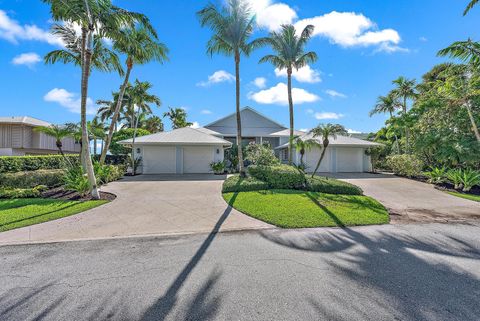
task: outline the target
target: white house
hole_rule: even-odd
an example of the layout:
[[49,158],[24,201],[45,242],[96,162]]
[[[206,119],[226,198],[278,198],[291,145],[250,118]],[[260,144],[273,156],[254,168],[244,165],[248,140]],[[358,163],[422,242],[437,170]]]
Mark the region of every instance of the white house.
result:
[[[224,150],[236,143],[236,114],[233,113],[201,128],[183,128],[136,138],[136,155],[141,156],[143,165],[141,170],[145,174],[158,174],[169,173],[173,174],[194,173],[211,173],[210,163],[224,160]],[[366,155],[365,150],[378,144],[352,137],[338,136],[337,139],[332,139],[321,167],[321,172],[361,172],[371,170],[371,164],[370,157]],[[268,142],[284,162],[288,156],[289,129],[249,107],[241,109],[242,131],[242,143],[247,144],[251,142],[260,143]],[[304,161],[307,165],[307,170],[313,171],[321,153],[320,147],[306,153]],[[295,130],[295,135],[310,138],[311,134]],[[133,140],[130,139],[118,142],[125,145],[131,145]],[[300,156],[296,151],[296,161],[299,162]]]
[[[0,156],[15,156],[34,155],[57,154],[56,139],[43,133],[34,131],[34,127],[50,126],[50,123],[30,117],[24,116],[16,117],[0,117]],[[66,138],[62,140],[64,153],[80,153],[80,145],[76,143],[73,138]]]

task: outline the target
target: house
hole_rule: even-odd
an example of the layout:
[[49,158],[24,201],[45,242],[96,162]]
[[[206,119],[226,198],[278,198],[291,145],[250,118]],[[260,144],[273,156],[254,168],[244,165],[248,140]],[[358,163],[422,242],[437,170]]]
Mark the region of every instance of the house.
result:
[[[26,116],[20,116],[18,117],[0,117],[0,156],[18,156],[33,155],[58,154],[55,138],[39,132],[34,131],[34,127],[49,126],[52,124],[41,120]],[[80,145],[76,143],[73,138],[66,138],[62,140],[63,146],[64,153],[80,153]]]
[[[145,174],[162,174],[207,173],[211,172],[210,163],[224,160],[224,151],[236,143],[236,114],[233,113],[198,129],[184,128],[173,130],[169,132],[162,132],[137,138],[135,144],[136,157],[142,157],[142,167],[140,171]],[[351,137],[339,136],[330,140],[330,146],[327,150],[320,169],[321,172],[362,172],[371,170],[371,159],[366,153],[367,149],[379,144]],[[268,143],[275,151],[282,161],[286,161],[288,156],[289,129],[268,117],[249,107],[241,109],[242,129],[242,144],[254,143]],[[314,148],[305,154],[304,161],[307,166],[307,171],[313,171],[321,153],[321,148]],[[306,139],[311,138],[311,134],[300,131],[295,131],[295,135]],[[132,139],[128,139],[118,143],[128,146],[132,144]],[[300,154],[295,151],[295,163],[299,163]]]

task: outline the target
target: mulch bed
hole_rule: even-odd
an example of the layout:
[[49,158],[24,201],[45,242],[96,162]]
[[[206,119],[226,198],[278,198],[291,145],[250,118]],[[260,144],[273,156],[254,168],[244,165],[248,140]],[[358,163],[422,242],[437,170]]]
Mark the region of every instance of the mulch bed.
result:
[[[41,197],[46,198],[66,200],[79,201],[88,201],[94,199],[90,195],[84,196],[79,195],[76,191],[68,191],[61,187],[56,187],[58,188],[53,188],[46,191],[42,193]],[[100,199],[110,201],[114,200],[117,197],[114,194],[100,191]]]
[[[438,184],[432,184],[436,189],[444,191],[459,192],[459,193],[475,195],[480,195],[480,186],[475,186],[468,192],[463,192],[462,190],[458,190],[454,189],[454,185],[453,185],[449,183],[442,183]],[[396,175],[394,176],[396,176],[413,180],[429,184],[428,182],[428,178],[424,177],[407,177]]]

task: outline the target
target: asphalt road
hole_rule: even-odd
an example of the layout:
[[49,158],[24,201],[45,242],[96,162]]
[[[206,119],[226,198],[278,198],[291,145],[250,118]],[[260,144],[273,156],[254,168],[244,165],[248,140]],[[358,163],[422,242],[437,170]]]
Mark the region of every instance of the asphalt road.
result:
[[268,231],[195,235],[164,238],[144,238],[0,247],[0,320],[356,320],[480,320],[480,226],[452,225],[404,225],[400,226],[368,227],[351,229],[325,229],[297,231]]

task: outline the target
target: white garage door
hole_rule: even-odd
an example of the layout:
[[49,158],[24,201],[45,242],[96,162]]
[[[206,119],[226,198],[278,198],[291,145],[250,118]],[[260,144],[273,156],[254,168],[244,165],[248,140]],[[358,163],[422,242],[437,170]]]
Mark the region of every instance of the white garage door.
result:
[[172,174],[176,173],[176,150],[175,146],[147,146],[143,148],[143,174]]
[[[322,149],[318,148],[313,148],[313,149],[305,153],[304,157],[304,161],[307,166],[306,172],[313,172],[320,158],[323,147]],[[319,169],[318,172],[331,172],[331,161],[330,150],[327,148],[326,152]]]
[[207,173],[211,172],[210,165],[213,161],[214,153],[213,147],[209,146],[201,146],[195,147],[183,147],[183,173]]
[[363,172],[363,148],[337,148],[337,172]]

